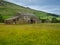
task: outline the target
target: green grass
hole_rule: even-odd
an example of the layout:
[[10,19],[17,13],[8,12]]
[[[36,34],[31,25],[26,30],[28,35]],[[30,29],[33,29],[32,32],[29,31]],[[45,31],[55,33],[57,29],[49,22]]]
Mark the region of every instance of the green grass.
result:
[[0,45],[60,45],[60,24],[51,24],[47,23],[49,24],[34,24],[20,25],[12,25],[0,24]]

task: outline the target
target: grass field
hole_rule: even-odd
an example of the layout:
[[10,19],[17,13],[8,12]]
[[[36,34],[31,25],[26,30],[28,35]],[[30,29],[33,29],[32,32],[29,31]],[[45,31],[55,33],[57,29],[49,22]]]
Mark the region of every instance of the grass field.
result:
[[12,25],[0,24],[0,45],[60,45],[60,24],[31,24],[27,25],[29,24],[25,25]]

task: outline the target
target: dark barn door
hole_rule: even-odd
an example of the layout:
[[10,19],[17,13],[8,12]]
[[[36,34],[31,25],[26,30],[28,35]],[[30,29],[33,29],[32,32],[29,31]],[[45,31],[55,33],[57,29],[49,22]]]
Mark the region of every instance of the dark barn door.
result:
[[32,19],[30,20],[31,24],[35,23],[35,20]]

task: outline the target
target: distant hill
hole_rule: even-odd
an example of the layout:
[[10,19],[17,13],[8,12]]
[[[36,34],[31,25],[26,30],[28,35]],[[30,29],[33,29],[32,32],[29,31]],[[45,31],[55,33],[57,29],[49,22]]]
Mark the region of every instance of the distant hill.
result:
[[45,12],[32,9],[30,9],[30,8],[17,5],[6,1],[1,2],[4,4],[0,5],[0,13],[3,17],[5,19],[15,15],[17,12],[22,12],[27,13],[31,13],[36,15],[42,19],[46,19],[47,18],[51,19],[51,18],[55,17],[59,19],[60,19],[59,15],[48,13]]

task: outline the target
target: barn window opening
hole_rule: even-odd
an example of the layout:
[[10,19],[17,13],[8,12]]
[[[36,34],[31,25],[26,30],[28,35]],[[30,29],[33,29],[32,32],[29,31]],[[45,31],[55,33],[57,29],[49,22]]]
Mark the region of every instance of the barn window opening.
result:
[[13,23],[16,24],[16,19],[13,19]]
[[35,20],[32,19],[30,20],[31,24],[35,23]]

